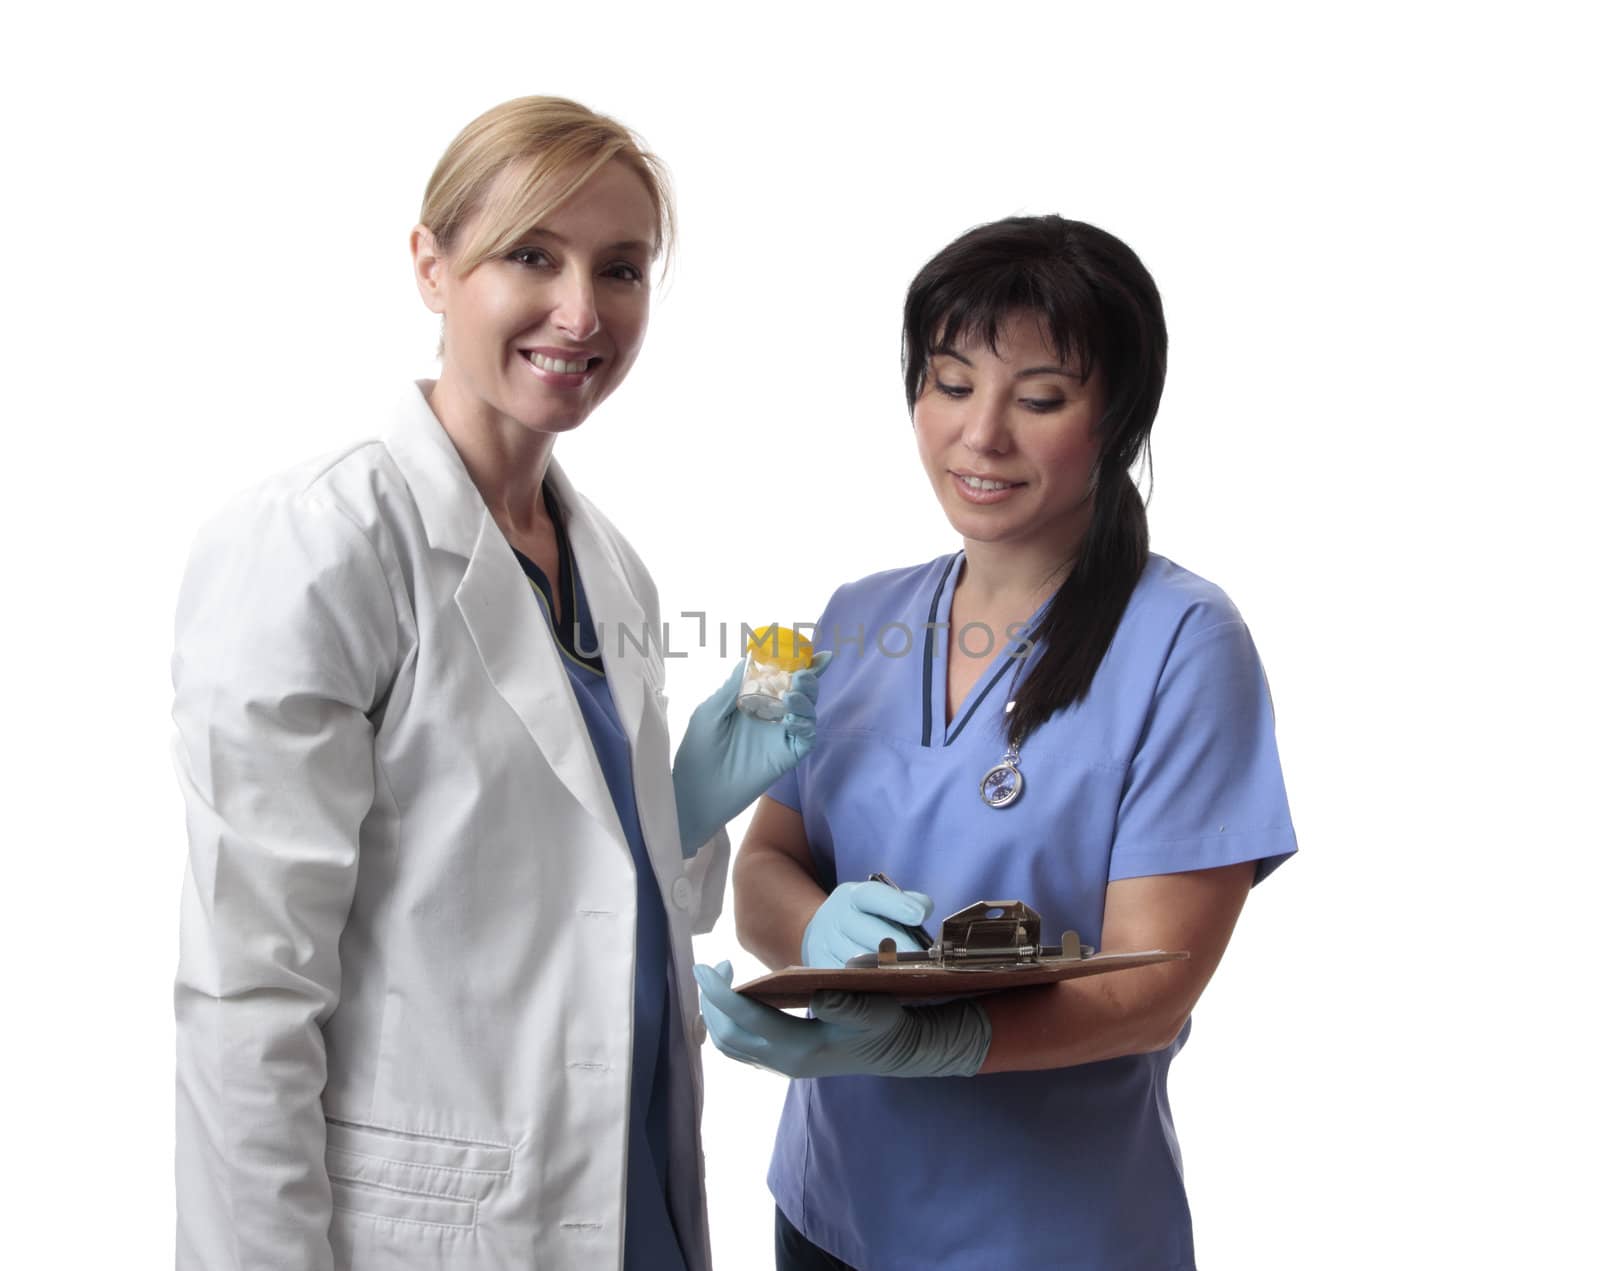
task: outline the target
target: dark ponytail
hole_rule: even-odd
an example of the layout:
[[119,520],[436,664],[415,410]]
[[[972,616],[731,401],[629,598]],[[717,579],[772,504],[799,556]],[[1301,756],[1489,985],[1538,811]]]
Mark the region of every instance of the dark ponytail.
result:
[[1052,600],[1034,637],[1045,646],[1020,688],[1008,725],[1008,740],[1017,746],[1054,714],[1085,698],[1149,557],[1148,528],[1143,500],[1128,471],[1145,455],[1164,384],[1167,337],[1159,291],[1137,256],[1117,238],[1085,223],[1047,216],[1001,220],[966,232],[924,265],[907,292],[901,357],[909,406],[913,409],[923,389],[931,356],[972,332],[996,349],[1000,327],[1017,311],[1037,314],[1063,360],[1074,357],[1085,377],[1099,370],[1105,391],[1093,515],[1068,576]]

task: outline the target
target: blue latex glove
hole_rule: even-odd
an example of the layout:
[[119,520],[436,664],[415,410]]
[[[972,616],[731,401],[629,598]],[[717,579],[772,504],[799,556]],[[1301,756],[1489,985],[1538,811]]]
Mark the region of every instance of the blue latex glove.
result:
[[987,1015],[974,1000],[964,999],[926,1007],[903,1007],[887,996],[825,992],[813,994],[810,1019],[795,1017],[735,993],[730,963],[724,961],[714,968],[698,963],[693,970],[701,991],[701,1010],[716,1048],[732,1058],[795,1077],[805,1078],[863,1074],[903,1077],[972,1076],[979,1070],[988,1052],[992,1033]]
[[933,900],[920,892],[901,891],[880,881],[841,882],[821,904],[806,927],[802,939],[802,963],[812,967],[839,967],[858,954],[877,952],[881,941],[888,936],[900,950],[914,951],[922,948],[905,928],[922,924],[932,913]]
[[792,673],[791,688],[782,699],[788,713],[779,721],[757,721],[737,710],[736,701],[743,674],[742,660],[729,679],[694,711],[674,760],[672,773],[683,855],[692,856],[720,827],[740,813],[809,751],[815,739],[818,678],[832,658],[825,650],[814,657],[811,668]]

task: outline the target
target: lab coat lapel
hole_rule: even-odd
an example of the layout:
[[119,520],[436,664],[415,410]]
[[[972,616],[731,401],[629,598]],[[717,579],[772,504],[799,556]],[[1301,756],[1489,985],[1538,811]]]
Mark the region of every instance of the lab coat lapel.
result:
[[626,844],[617,814],[553,635],[526,577],[447,436],[418,388],[414,401],[407,401],[386,441],[415,499],[431,547],[467,560],[453,599],[492,683],[538,746],[556,776],[615,841]]
[[620,841],[623,832],[553,635],[529,584],[497,525],[485,510],[477,543],[454,599],[495,688],[520,719],[558,777],[608,833]]

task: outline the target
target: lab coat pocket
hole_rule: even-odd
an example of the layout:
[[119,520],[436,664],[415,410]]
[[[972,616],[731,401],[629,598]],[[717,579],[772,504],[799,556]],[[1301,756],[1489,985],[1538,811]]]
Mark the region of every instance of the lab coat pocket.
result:
[[471,1228],[476,1224],[478,1204],[511,1174],[512,1150],[509,1145],[487,1141],[460,1139],[328,1118],[326,1163],[333,1189],[333,1207],[369,1216],[438,1227]]
[[337,1211],[432,1227],[470,1229],[476,1225],[476,1202],[439,1194],[355,1182],[330,1175],[332,1208]]

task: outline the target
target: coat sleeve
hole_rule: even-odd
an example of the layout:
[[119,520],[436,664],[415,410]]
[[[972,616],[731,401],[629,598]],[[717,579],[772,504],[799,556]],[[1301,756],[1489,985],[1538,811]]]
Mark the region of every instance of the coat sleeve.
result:
[[713,929],[723,907],[731,855],[730,839],[725,827],[719,827],[715,834],[684,863],[684,874],[694,890],[694,899],[691,905],[691,929],[694,934],[706,934]]
[[211,1271],[332,1270],[322,1098],[327,1069],[322,1027],[340,999],[339,943],[355,884],[360,828],[376,796],[372,716],[392,678],[400,644],[395,602],[375,549],[345,512],[304,490],[252,495],[221,515],[197,539],[180,593],[173,664],[176,769],[185,807],[189,854],[183,893],[176,993],[178,1267]]

